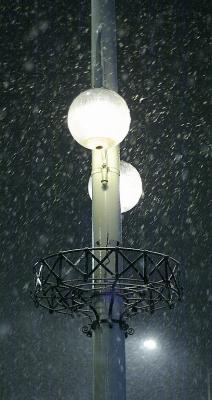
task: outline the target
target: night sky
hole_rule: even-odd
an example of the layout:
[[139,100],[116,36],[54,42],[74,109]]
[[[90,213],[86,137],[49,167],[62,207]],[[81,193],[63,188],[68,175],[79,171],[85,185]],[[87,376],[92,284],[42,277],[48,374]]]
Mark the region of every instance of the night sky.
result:
[[[16,0],[12,1],[0,0],[0,115],[1,137],[0,167],[1,199],[0,204],[1,244],[0,369],[0,400],[91,400],[92,340],[81,334],[82,321],[35,308],[30,297],[33,281],[32,266],[37,259],[54,251],[91,246],[91,203],[87,191],[87,185],[91,170],[91,153],[73,140],[67,128],[67,110],[75,96],[90,86],[90,1],[56,0]],[[134,209],[123,215],[123,245],[127,247],[144,248],[172,255],[182,263],[184,298],[173,310],[166,310],[150,315],[140,315],[131,322],[136,334],[126,340],[127,370],[127,400],[207,400],[207,374],[211,366],[211,262],[209,232],[209,204],[211,197],[209,179],[211,149],[209,132],[210,124],[209,111],[210,65],[209,42],[211,27],[210,1],[166,0],[116,0],[117,24],[119,93],[125,98],[131,111],[132,122],[130,132],[121,145],[121,159],[131,163],[137,168],[142,177],[145,196]],[[158,348],[151,352],[143,348],[143,340],[150,337],[157,339]]]

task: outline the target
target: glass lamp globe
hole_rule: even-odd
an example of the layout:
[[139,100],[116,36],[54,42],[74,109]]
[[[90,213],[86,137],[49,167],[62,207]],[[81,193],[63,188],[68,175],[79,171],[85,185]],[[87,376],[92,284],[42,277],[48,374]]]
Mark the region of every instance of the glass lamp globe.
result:
[[[139,173],[136,168],[131,165],[131,164],[124,161],[120,161],[120,193],[121,213],[127,212],[132,209],[138,202],[140,198],[144,196],[142,181]],[[88,192],[91,199],[92,199],[92,177],[90,177],[88,184]]]
[[119,144],[125,137],[129,131],[130,123],[130,113],[127,105],[124,99],[117,92],[103,88],[94,88],[83,92],[76,97],[69,108],[68,117],[68,126],[72,135],[77,142],[88,149],[104,148],[103,149]]
[[138,202],[140,198],[144,196],[142,182],[140,175],[136,168],[129,163],[125,162],[126,161],[121,161],[120,164],[120,191],[121,211],[122,213],[126,212],[132,209]]

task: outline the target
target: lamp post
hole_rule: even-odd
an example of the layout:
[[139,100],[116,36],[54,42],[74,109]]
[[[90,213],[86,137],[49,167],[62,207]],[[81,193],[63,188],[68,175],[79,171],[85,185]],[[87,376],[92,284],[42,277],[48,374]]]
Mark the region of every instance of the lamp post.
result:
[[[91,0],[91,57],[92,87],[77,96],[71,104],[68,114],[68,125],[72,135],[77,142],[92,151],[92,248],[88,248],[62,251],[40,259],[34,266],[35,288],[33,297],[35,305],[47,308],[50,313],[57,312],[86,317],[87,324],[82,327],[82,332],[93,339],[93,400],[126,400],[125,338],[134,331],[129,327],[127,320],[143,310],[153,313],[156,309],[167,305],[171,308],[181,294],[179,279],[179,263],[174,259],[166,255],[146,250],[122,248],[121,213],[131,209],[138,201],[142,194],[142,185],[140,177],[135,168],[124,162],[121,163],[121,191],[120,187],[120,152],[119,145],[128,133],[130,124],[130,114],[127,104],[117,92],[115,0]],[[136,179],[138,190],[134,191],[127,184],[130,170],[130,178]],[[123,201],[123,194],[128,197]]]
[[212,400],[212,390],[211,375],[211,371],[208,367],[207,374],[207,384],[208,396],[208,400]]
[[[98,309],[102,320],[105,319],[106,323],[100,326],[95,330],[93,338],[93,400],[126,400],[126,395],[125,348],[125,340],[124,331],[120,329],[119,325],[112,322],[114,318],[119,320],[122,312],[122,302],[120,296],[109,293],[102,296],[98,302]],[[110,148],[105,152],[97,149],[92,151],[92,243],[93,247],[99,244],[102,246],[115,245],[122,244],[120,197],[119,192],[120,158],[119,144],[117,146]],[[108,89],[117,90],[116,32],[115,15],[115,1],[111,0],[110,2],[98,0],[91,0],[92,25],[91,56],[92,86],[97,87],[100,85]],[[107,322],[107,311],[113,295],[114,314]],[[115,273],[115,258],[113,254],[110,260],[110,266]],[[96,278],[101,280],[102,274],[107,279],[107,273],[100,271]],[[100,260],[105,254],[99,251]]]
[[[87,139],[85,144],[92,149],[92,247],[103,247],[120,245],[122,241],[120,200],[119,189],[120,161],[119,140],[128,133],[130,121],[129,111],[123,99],[115,93],[117,89],[116,40],[115,13],[115,4],[114,0],[107,1],[103,0],[91,0],[92,25],[91,30],[91,57],[92,85],[93,89],[81,95],[81,108],[74,104],[69,108],[70,131],[83,118],[82,111],[91,118],[88,130],[88,137],[92,131],[92,137]],[[102,324],[98,324],[93,334],[93,400],[100,400],[125,400],[126,396],[125,371],[125,336],[119,325],[113,323],[113,319],[119,320],[122,312],[122,301],[117,293],[101,290],[101,296],[94,299],[94,304]],[[110,277],[104,268],[100,268],[93,273],[93,280],[97,284]],[[111,270],[115,271],[115,258],[112,254],[108,261]],[[105,250],[95,250],[95,254],[101,261],[105,256]],[[113,313],[108,320],[108,309],[113,295]],[[93,263],[95,269],[95,261]]]

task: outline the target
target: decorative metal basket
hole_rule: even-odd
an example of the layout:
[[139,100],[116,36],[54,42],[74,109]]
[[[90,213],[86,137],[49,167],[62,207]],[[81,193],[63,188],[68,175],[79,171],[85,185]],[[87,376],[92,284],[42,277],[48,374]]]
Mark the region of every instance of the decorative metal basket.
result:
[[[118,247],[100,247],[69,250],[50,255],[39,260],[34,267],[35,285],[33,297],[36,306],[41,306],[48,309],[50,313],[56,312],[87,317],[89,325],[83,326],[82,331],[88,335],[92,336],[92,331],[96,326],[106,322],[112,325],[114,322],[119,323],[121,328],[126,331],[126,336],[134,332],[125,321],[142,311],[153,313],[156,310],[167,306],[173,308],[175,304],[182,296],[182,289],[180,283],[180,263],[170,256],[155,252],[116,246]],[[103,295],[108,295],[109,300],[107,317],[101,319],[96,306],[95,308],[96,299]],[[113,315],[114,296],[119,296],[122,300],[122,312],[117,320]],[[101,279],[96,277],[101,268]]]

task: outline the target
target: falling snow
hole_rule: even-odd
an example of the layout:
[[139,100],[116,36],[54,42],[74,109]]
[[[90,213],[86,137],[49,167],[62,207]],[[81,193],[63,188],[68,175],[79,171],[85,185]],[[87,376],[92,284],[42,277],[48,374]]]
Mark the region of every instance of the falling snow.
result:
[[[16,0],[12,2],[1,1],[1,39],[0,43],[1,89],[0,112],[1,138],[0,168],[1,184],[1,299],[0,332],[1,351],[0,366],[0,400],[51,400],[86,400],[91,398],[91,367],[92,354],[91,341],[80,333],[81,322],[35,309],[30,297],[30,292],[33,282],[32,267],[37,258],[55,250],[84,247],[91,245],[91,202],[87,192],[87,187],[91,166],[90,152],[76,144],[69,133],[66,120],[68,107],[76,95],[90,87],[90,4],[84,0],[77,1],[57,0],[50,2]],[[130,133],[121,145],[121,159],[134,165],[142,176],[145,196],[136,207],[123,216],[123,244],[136,248],[145,248],[170,254],[181,261],[185,300],[174,309],[152,315],[141,315],[131,322],[137,332],[126,341],[127,367],[127,400],[149,399],[154,400],[207,400],[207,373],[211,367],[211,329],[209,313],[212,303],[209,234],[210,192],[209,173],[212,150],[210,139],[209,58],[209,36],[211,28],[211,14],[208,1],[182,0],[166,1],[116,0],[119,91],[130,107],[132,120]],[[157,339],[158,347],[151,353],[141,345],[149,337]]]

